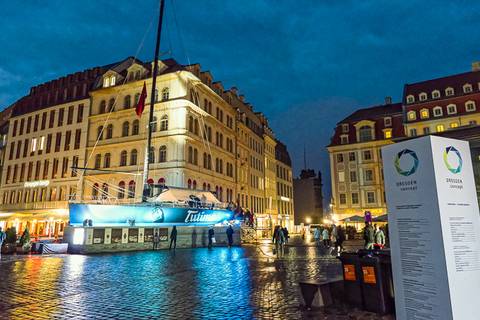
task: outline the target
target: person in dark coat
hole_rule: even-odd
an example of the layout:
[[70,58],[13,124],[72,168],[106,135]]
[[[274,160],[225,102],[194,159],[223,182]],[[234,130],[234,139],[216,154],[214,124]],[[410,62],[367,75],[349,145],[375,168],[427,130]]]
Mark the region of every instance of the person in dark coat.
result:
[[285,242],[286,243],[288,243],[289,235],[288,229],[285,227],[283,228],[282,229],[283,234],[284,232]]
[[158,249],[159,241],[160,240],[159,237],[158,232],[155,232],[153,239],[153,250],[157,250]]
[[208,248],[212,248],[213,244],[214,235],[214,231],[213,226],[211,226],[208,231]]
[[233,235],[234,231],[231,225],[227,228],[226,232],[228,240],[228,247],[231,247],[233,244]]
[[171,249],[173,243],[174,250],[176,249],[177,233],[177,231],[176,226],[173,226],[170,236],[170,245],[169,249]]

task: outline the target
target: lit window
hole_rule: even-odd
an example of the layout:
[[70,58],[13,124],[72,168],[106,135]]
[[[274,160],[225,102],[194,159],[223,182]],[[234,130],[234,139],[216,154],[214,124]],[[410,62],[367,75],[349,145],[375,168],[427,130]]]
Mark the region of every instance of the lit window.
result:
[[390,139],[392,136],[392,131],[390,130],[386,130],[384,133],[385,139]]
[[443,111],[441,107],[437,106],[438,107],[433,108],[433,113],[435,117],[438,117],[443,115]]
[[412,103],[416,100],[415,99],[413,95],[409,95],[408,97],[407,95],[407,103]]
[[467,101],[465,105],[466,111],[469,112],[474,111],[476,110],[476,106],[474,101]]
[[415,111],[410,111],[407,113],[408,119],[409,120],[414,120],[416,119],[416,115]]
[[440,91],[436,90],[435,90],[433,91],[432,92],[432,98],[436,99],[440,97]]
[[439,132],[443,132],[445,130],[444,125],[440,124],[436,126],[436,131]]
[[116,81],[116,77],[115,76],[111,76],[110,79],[110,86],[114,86]]
[[454,95],[454,89],[450,87],[448,88],[446,88],[445,91],[446,96],[450,96]]
[[31,152],[35,152],[37,149],[37,138],[33,138],[32,141],[31,148]]
[[43,136],[40,138],[39,149],[39,150],[43,150],[44,149],[45,141],[45,136]]
[[428,100],[427,99],[427,94],[422,92],[422,93],[419,94],[419,100],[422,101]]
[[428,118],[429,116],[429,110],[427,109],[423,109],[420,111],[420,115],[422,119]]
[[450,124],[450,128],[457,128],[458,127],[458,123],[456,122],[454,122]]
[[110,79],[109,77],[105,77],[103,80],[103,87],[109,87],[110,85]]
[[392,124],[392,119],[390,117],[386,117],[385,119],[384,117],[384,126],[386,127],[390,127]]
[[457,112],[456,105],[450,104],[452,105],[448,105],[447,108],[447,113],[450,114],[456,114]]
[[465,84],[463,87],[463,89],[464,93],[468,93],[472,92],[472,85],[470,84]]

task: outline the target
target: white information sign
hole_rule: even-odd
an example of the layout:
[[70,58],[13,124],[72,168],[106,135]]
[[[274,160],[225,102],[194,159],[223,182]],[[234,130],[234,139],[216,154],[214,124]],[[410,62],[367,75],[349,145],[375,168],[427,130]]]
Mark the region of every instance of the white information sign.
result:
[[432,136],[427,136],[387,146],[382,149],[388,214],[397,319],[457,319],[461,320],[480,319],[479,303],[480,277],[480,218],[471,158],[468,142]]

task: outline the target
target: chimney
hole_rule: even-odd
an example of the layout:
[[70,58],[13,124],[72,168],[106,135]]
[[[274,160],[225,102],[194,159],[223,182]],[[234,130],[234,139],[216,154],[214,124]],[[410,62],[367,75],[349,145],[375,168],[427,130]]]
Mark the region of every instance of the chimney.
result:
[[480,71],[480,61],[476,61],[472,62],[472,70],[473,72]]
[[389,105],[392,104],[392,97],[388,96],[384,98],[385,105]]

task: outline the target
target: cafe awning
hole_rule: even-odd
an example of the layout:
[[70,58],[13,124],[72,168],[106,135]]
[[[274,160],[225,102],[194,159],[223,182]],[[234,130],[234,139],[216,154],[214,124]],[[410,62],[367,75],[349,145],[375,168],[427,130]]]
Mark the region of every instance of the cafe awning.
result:
[[356,215],[354,216],[348,217],[341,220],[339,221],[347,223],[350,222],[365,222],[365,218],[361,216]]

